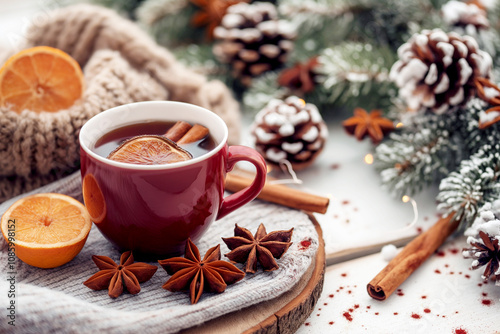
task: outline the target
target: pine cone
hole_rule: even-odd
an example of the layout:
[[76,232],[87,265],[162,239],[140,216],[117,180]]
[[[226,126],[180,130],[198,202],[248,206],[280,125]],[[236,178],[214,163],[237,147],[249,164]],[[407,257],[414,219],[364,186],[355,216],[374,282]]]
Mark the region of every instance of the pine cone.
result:
[[485,268],[482,277],[485,280],[491,278],[496,279],[496,285],[500,285],[500,248],[499,244],[500,240],[500,199],[491,204],[487,203],[481,210],[473,225],[465,231],[464,235],[468,236],[467,242],[471,245],[471,248],[467,248],[462,251],[465,258],[473,258],[472,269],[478,269],[484,266]]
[[239,78],[244,85],[250,85],[251,79],[265,72],[281,68],[293,46],[292,39],[296,36],[290,24],[283,20],[278,20],[276,7],[270,3],[256,2],[252,4],[240,3],[229,7],[220,25],[214,31],[214,38],[219,41],[213,46],[213,51],[219,62],[231,64],[234,77]]
[[254,137],[256,148],[270,164],[279,165],[280,161],[287,160],[291,163],[294,170],[298,170],[306,168],[313,162],[323,149],[328,135],[328,130],[316,106],[312,104],[307,104],[301,99],[295,96],[290,96],[285,101],[279,100],[271,100],[268,105],[256,115],[255,120],[252,126],[251,132]]
[[489,23],[486,12],[479,4],[474,2],[468,3],[452,0],[443,5],[442,9],[442,13],[444,21],[448,24],[452,26],[462,27],[464,28],[470,25],[478,29],[489,29]]
[[390,76],[399,88],[400,96],[404,99],[411,110],[418,110],[426,107],[438,114],[444,113],[452,107],[465,104],[474,93],[475,89],[474,82],[477,77],[489,77],[492,65],[492,60],[489,54],[479,49],[476,41],[470,36],[461,36],[453,32],[448,34],[438,29],[430,31],[425,29],[422,33],[413,35],[408,42],[402,45],[398,50],[399,59],[392,67]]

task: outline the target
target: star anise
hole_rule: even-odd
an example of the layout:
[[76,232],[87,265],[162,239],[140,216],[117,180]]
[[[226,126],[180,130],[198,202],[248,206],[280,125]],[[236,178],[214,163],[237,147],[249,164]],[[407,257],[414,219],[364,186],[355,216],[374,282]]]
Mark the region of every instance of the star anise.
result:
[[227,285],[232,284],[244,278],[245,274],[229,262],[221,260],[220,245],[208,249],[202,261],[198,248],[188,239],[186,245],[184,258],[178,257],[158,261],[171,277],[162,287],[167,290],[173,292],[189,290],[190,296],[191,304],[197,303],[205,289],[212,292],[221,293],[225,291]]
[[379,110],[374,110],[369,113],[365,110],[361,108],[356,108],[354,111],[354,116],[344,121],[342,124],[345,130],[350,134],[355,136],[360,141],[368,135],[375,144],[380,142],[386,134],[394,130],[394,125],[392,121],[386,118],[382,117],[382,112]]
[[103,290],[107,288],[110,297],[115,298],[122,294],[125,287],[130,294],[136,294],[140,292],[140,283],[146,282],[154,275],[158,268],[156,266],[141,262],[135,263],[131,250],[121,254],[119,266],[112,259],[106,256],[101,256],[93,255],[92,259],[100,270],[83,283],[85,285],[91,289],[96,290]]
[[240,263],[246,263],[245,271],[249,273],[255,273],[257,269],[257,262],[259,262],[265,271],[272,271],[278,269],[278,265],[274,258],[280,259],[293,242],[290,242],[293,232],[293,228],[287,231],[275,231],[267,234],[265,227],[261,222],[254,237],[248,229],[240,227],[236,224],[234,231],[234,237],[226,238],[222,238],[231,252],[224,255],[232,261]]
[[500,250],[499,241],[497,238],[491,237],[486,233],[482,231],[479,231],[479,236],[483,242],[472,242],[471,244],[472,248],[464,249],[463,252],[465,258],[473,258],[472,269],[477,269],[483,266],[486,266],[482,276],[483,279],[487,279],[491,276],[496,277],[496,284],[500,285]]
[[316,74],[313,69],[319,65],[318,57],[313,57],[308,61],[304,63],[296,63],[293,67],[283,70],[278,78],[278,84],[282,86],[290,88],[293,90],[297,90],[303,93],[308,93],[314,90],[316,82],[315,80]]
[[232,5],[236,4],[240,2],[249,2],[246,0],[190,0],[193,4],[200,8],[200,11],[194,14],[192,18],[192,24],[196,27],[202,27],[207,26],[207,35],[211,40],[213,37],[213,32],[216,27],[220,25],[221,21],[225,14],[228,7]]

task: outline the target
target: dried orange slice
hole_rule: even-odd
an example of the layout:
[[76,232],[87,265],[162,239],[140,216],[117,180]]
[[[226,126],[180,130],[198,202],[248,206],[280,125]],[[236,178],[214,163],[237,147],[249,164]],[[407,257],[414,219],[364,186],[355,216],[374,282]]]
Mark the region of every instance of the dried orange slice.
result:
[[10,248],[14,248],[16,256],[24,262],[35,267],[46,268],[52,268],[63,265],[71,260],[80,252],[84,245],[91,228],[91,222],[89,214],[83,204],[69,196],[51,193],[33,195],[19,199],[6,211],[1,220],[1,231]]
[[168,164],[192,159],[192,155],[188,152],[180,147],[174,142],[163,136],[149,135],[143,135],[130,138],[108,155],[108,158],[112,160],[127,163],[145,165],[151,165]]
[[19,113],[26,109],[38,112],[44,111],[53,112],[70,107],[82,96],[84,88],[84,79],[82,71],[78,63],[70,56],[61,50],[45,46],[39,46],[24,50],[9,58],[0,70],[0,105],[9,107]]
[[107,211],[106,203],[104,197],[95,177],[91,174],[87,174],[83,179],[82,184],[82,192],[85,204],[86,207],[94,223],[101,223],[104,219],[106,215]]

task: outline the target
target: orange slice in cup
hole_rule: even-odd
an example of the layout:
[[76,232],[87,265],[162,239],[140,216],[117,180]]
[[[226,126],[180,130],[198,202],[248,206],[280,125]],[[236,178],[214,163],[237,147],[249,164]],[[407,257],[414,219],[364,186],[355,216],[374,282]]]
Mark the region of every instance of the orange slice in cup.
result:
[[46,193],[29,196],[19,199],[6,211],[1,220],[1,231],[9,246],[13,248],[17,257],[29,265],[42,268],[52,268],[60,266],[72,260],[82,249],[86,241],[91,228],[91,222],[89,214],[83,204],[69,196],[53,193]]
[[108,155],[108,159],[120,162],[143,165],[155,165],[168,164],[192,159],[192,155],[188,152],[180,147],[174,142],[163,136],[149,135],[145,135],[141,136],[137,136],[129,139]]
[[93,174],[87,174],[84,178],[82,182],[82,192],[85,204],[86,207],[94,223],[98,224],[102,222],[106,216],[107,210],[106,203],[102,192]]
[[22,51],[9,58],[0,70],[0,105],[9,107],[19,113],[26,109],[38,112],[44,111],[53,112],[70,107],[83,95],[84,87],[84,76],[78,63],[70,56],[61,50],[45,46],[36,46]]

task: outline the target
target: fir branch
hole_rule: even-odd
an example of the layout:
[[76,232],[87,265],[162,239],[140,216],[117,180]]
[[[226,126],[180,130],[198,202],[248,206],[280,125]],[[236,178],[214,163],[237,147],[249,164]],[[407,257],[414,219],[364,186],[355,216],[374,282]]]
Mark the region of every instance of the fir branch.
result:
[[91,2],[97,4],[111,8],[115,10],[121,14],[132,19],[135,19],[135,11],[143,2],[148,0],[91,0]]
[[178,13],[187,6],[189,5],[189,0],[147,0],[136,10],[136,14],[138,21],[148,27],[152,26],[163,19],[168,16],[174,15]]
[[500,144],[485,144],[481,149],[468,160],[463,160],[458,170],[452,173],[441,181],[437,198],[440,203],[438,205],[438,210],[443,211],[445,215],[455,213],[456,218],[462,216],[462,227],[471,225],[478,213],[478,209],[486,203],[498,199],[500,195],[500,183],[497,181],[500,176]]
[[334,104],[361,107],[367,110],[377,108],[385,109],[390,105],[391,99],[395,94],[394,85],[389,81],[388,74],[393,63],[395,56],[392,51],[386,48],[375,48],[370,44],[347,43],[333,48],[326,48],[319,58],[320,64],[316,71],[320,74],[319,80],[325,91],[322,98],[322,104]]
[[205,34],[203,29],[194,27],[191,22],[191,19],[197,10],[195,6],[186,0],[146,0],[137,10],[137,14],[140,25],[144,27],[155,39],[159,44],[170,47],[175,47],[192,43],[196,43],[200,44],[205,42]]
[[459,161],[459,147],[453,137],[453,125],[455,117],[448,116],[428,116],[425,127],[422,123],[408,127],[404,132],[391,134],[390,139],[377,147],[375,157],[375,168],[380,172],[384,188],[389,189],[394,195],[399,196],[407,194],[414,194],[431,184],[438,182],[452,170],[456,167]]
[[284,87],[279,87],[277,81],[279,73],[277,72],[268,72],[257,78],[253,79],[252,84],[249,90],[247,90],[243,96],[243,100],[244,110],[248,112],[255,113],[264,108],[267,103],[273,99],[284,99],[290,95],[290,91]]

